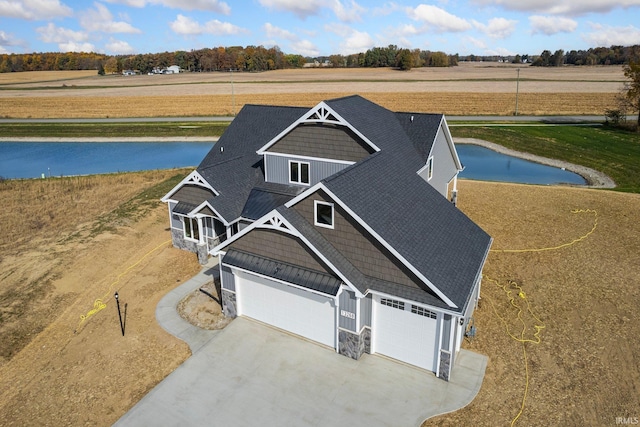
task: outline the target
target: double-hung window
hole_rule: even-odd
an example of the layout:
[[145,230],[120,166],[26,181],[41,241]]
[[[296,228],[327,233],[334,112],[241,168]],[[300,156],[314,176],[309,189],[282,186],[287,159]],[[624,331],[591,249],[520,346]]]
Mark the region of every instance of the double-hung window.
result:
[[310,176],[309,171],[310,166],[308,162],[295,161],[291,160],[289,163],[289,179],[290,183],[309,185],[310,181],[309,176]]
[[315,225],[318,226],[328,228],[334,228],[334,206],[332,203],[324,202],[316,200],[314,201],[315,211]]

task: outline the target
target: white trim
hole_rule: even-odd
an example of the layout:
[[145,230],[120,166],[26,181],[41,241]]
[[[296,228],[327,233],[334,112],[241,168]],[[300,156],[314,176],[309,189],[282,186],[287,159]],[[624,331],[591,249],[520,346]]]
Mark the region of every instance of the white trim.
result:
[[[226,227],[230,225],[232,223],[227,222],[222,215],[220,215],[218,211],[207,201],[206,200],[192,210],[189,214],[190,215],[192,214],[198,216],[211,216],[195,211],[199,211],[202,210],[205,206],[210,208],[218,218],[225,226]],[[193,212],[197,212],[194,214]]]
[[417,269],[410,263],[391,245],[387,242],[372,228],[353,211],[332,192],[325,186],[323,182],[320,182],[304,191],[299,195],[284,205],[288,208],[294,205],[320,189],[326,192],[329,197],[336,203],[340,205],[345,211],[370,233],[377,240],[395,256],[420,279],[450,307],[454,308],[458,308],[451,300],[430,281]]
[[325,257],[323,253],[316,248],[277,211],[273,210],[258,220],[254,222],[236,234],[210,250],[209,254],[216,256],[227,246],[247,234],[252,230],[257,228],[270,229],[284,232],[297,237],[321,259],[359,298],[363,297],[362,292],[358,290],[356,286],[348,280],[348,278]]
[[[335,221],[335,212],[334,203],[326,202],[318,200],[314,200],[314,225],[325,228],[334,229]],[[329,224],[318,222],[318,205],[329,206],[331,209],[331,223]]]
[[460,160],[455,147],[455,144],[451,135],[445,116],[443,115],[438,132],[436,134],[436,140],[439,133],[442,128],[445,138],[448,144],[456,167],[459,172],[463,170],[463,167]]
[[299,159],[319,162],[332,163],[336,163],[348,165],[352,165],[357,162],[342,160],[318,157],[299,155],[280,153],[268,152],[263,154],[266,156],[270,156],[285,157],[291,159],[296,158],[294,159]]
[[[288,161],[288,183],[293,184],[309,186],[311,181],[311,166],[309,162],[302,161],[290,159]],[[291,165],[295,162],[298,166],[298,175],[299,181],[292,181],[292,174]],[[307,174],[308,182],[303,182],[301,178],[302,178],[302,165],[307,165]]]
[[212,191],[216,197],[220,194],[202,177],[197,170],[194,170],[164,196],[161,199],[162,202],[167,202],[171,200],[171,196],[179,189],[184,185],[189,184],[197,185],[208,189]]
[[[329,123],[341,125],[347,127],[352,131],[373,149],[377,152],[381,150],[380,149],[341,116],[337,113],[323,101],[322,101],[311,109],[279,134],[262,147],[256,151],[257,154],[262,155],[272,146],[301,123]],[[328,116],[333,116],[336,120],[331,120]],[[319,118],[312,118],[315,114]]]

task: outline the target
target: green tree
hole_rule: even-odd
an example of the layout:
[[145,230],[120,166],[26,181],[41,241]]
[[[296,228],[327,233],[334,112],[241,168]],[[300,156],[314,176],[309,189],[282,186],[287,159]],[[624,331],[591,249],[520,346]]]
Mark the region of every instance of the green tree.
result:
[[624,75],[628,80],[625,84],[626,99],[628,100],[629,104],[634,110],[638,111],[638,121],[637,119],[638,130],[640,130],[640,62],[628,61],[630,62],[623,67]]
[[412,54],[409,49],[401,49],[397,54],[396,65],[400,70],[405,71],[410,71],[413,66],[414,59]]

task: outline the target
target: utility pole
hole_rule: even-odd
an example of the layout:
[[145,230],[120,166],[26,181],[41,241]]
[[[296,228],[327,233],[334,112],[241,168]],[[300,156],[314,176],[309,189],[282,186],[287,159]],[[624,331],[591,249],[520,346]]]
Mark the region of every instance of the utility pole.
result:
[[516,96],[515,115],[516,117],[518,114],[518,104],[519,86],[519,82],[520,68],[517,68],[517,77]]

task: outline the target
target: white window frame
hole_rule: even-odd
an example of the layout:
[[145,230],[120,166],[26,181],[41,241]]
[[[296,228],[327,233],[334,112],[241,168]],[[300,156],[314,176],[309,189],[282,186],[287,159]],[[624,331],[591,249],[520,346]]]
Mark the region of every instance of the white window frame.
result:
[[426,168],[427,166],[427,180],[430,180],[433,176],[433,169],[434,157],[432,156],[428,158]]
[[[308,186],[310,185],[310,164],[311,163],[297,160],[288,160],[288,173],[289,183]],[[292,173],[292,164],[296,163],[298,167],[298,180],[293,180]],[[302,165],[307,165],[307,178],[308,182],[304,182],[302,179]]]
[[[314,202],[314,224],[319,227],[329,228],[330,229],[334,229],[335,219],[335,208],[333,203],[316,200]],[[319,216],[318,215],[318,206],[329,206],[331,209],[331,219],[330,224],[327,224],[318,220]]]
[[[193,218],[186,216],[182,216],[183,222],[183,234],[185,239],[189,241],[198,242],[199,244],[201,235],[199,226],[199,222],[198,218]],[[187,229],[186,222],[189,221],[189,228],[191,232],[191,236],[187,234]],[[197,231],[197,239],[193,237],[194,223]]]

